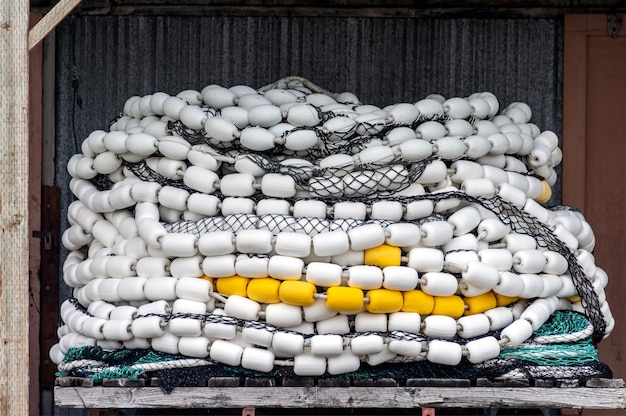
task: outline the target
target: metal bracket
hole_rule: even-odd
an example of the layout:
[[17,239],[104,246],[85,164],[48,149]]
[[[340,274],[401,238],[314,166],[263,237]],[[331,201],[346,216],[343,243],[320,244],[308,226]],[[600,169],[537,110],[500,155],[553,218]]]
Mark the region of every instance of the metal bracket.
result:
[[53,246],[52,241],[52,233],[50,232],[45,232],[38,230],[34,230],[32,233],[32,237],[42,239],[43,245],[43,249],[46,250],[52,250]]
[[622,29],[623,25],[623,17],[622,13],[612,13],[607,15],[607,31],[612,38],[618,37]]

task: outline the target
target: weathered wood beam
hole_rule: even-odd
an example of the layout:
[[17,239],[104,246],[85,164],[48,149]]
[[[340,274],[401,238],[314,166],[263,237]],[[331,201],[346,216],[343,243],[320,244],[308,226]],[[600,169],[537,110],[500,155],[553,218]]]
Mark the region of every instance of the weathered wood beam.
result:
[[177,387],[169,394],[164,394],[159,387],[94,387],[55,387],[55,404],[60,407],[77,408],[107,408],[113,404],[117,408],[241,408],[249,407],[268,408],[411,408],[427,407],[448,408],[580,408],[613,409],[626,408],[626,390],[622,388],[573,388],[463,387],[349,387],[345,388],[327,387]]
[[32,28],[28,34],[28,49],[30,50],[36,45],[52,30],[59,24],[61,20],[71,12],[74,8],[80,4],[81,0],[61,0]]
[[0,289],[0,415],[29,415],[29,309],[29,296],[28,186],[29,182],[28,133],[28,41],[29,0],[0,0],[0,104]]

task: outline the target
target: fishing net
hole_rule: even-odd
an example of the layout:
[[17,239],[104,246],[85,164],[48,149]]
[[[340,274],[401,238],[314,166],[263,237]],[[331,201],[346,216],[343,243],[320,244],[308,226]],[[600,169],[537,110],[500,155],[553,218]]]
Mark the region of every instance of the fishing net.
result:
[[[466,379],[475,385],[478,378],[493,380],[504,379],[527,379],[531,386],[534,380],[551,381],[576,380],[581,383],[594,378],[612,378],[612,371],[598,360],[597,352],[588,334],[575,337],[570,334],[584,331],[590,326],[584,315],[571,311],[558,311],[524,344],[512,349],[504,349],[498,358],[475,364],[465,360],[453,367],[429,362],[425,360],[390,363],[373,366],[365,365],[357,371],[341,377],[347,384],[354,384],[361,380],[369,380],[373,382],[384,379],[392,379],[399,385],[406,385],[409,379]],[[90,378],[97,383],[109,378],[125,378],[131,380],[157,378],[163,391],[169,393],[177,386],[206,386],[210,378],[225,377],[239,379],[242,386],[246,378],[271,378],[277,380],[297,378],[291,365],[277,366],[269,373],[248,370],[241,367],[226,366],[211,360],[201,360],[149,350],[131,350],[107,351],[94,345],[70,349],[64,359],[58,376],[74,376]],[[233,325],[251,325],[261,328],[267,328],[266,323],[243,322],[224,316],[223,321]],[[393,339],[425,339],[413,334],[387,333],[383,335]],[[550,344],[546,343],[546,337],[550,337]],[[195,315],[194,319],[205,319]]]
[[493,93],[447,98],[435,94],[413,103],[396,103],[383,108],[361,103],[352,93],[333,94],[302,78],[290,77],[261,88],[208,86],[201,91],[185,90],[173,97],[161,92],[129,99],[107,130],[92,131],[68,165],[75,200],[68,209],[69,227],[62,240],[70,252],[63,267],[65,283],[73,288],[73,297],[62,303],[59,341],[50,352],[62,375],[77,375],[95,379],[157,377],[166,392],[176,385],[199,385],[214,377],[332,377],[353,380],[468,379],[584,380],[610,376],[610,369],[598,362],[596,346],[615,326],[603,291],[608,278],[592,257],[596,237],[580,211],[566,206],[548,206],[561,157],[557,136],[531,123],[531,108],[520,102],[502,108]]

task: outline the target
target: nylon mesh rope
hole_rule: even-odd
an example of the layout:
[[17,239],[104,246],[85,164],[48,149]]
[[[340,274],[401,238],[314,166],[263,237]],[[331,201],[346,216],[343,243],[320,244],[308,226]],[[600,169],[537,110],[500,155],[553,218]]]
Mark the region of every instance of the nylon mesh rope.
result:
[[384,107],[362,104],[353,93],[331,93],[304,78],[289,77],[260,88],[209,86],[172,95],[161,92],[128,98],[121,114],[104,130],[89,133],[68,164],[75,201],[68,208],[69,229],[64,232],[63,243],[70,252],[63,266],[65,283],[73,289],[73,296],[62,303],[59,341],[50,352],[62,375],[82,375],[98,382],[111,377],[137,378],[156,373],[165,390],[223,375],[242,376],[268,374],[278,377],[334,375],[349,378],[496,378],[587,379],[611,373],[598,361],[596,346],[614,327],[604,291],[608,277],[593,259],[594,235],[581,212],[566,206],[547,207],[561,156],[557,135],[531,123],[531,107],[518,101],[503,108],[491,92],[447,98],[434,94],[413,103],[397,103]]

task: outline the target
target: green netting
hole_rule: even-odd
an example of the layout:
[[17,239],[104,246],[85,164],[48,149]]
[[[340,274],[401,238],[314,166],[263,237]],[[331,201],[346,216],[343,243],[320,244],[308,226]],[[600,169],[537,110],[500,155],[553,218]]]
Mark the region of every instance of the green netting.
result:
[[587,339],[576,343],[572,343],[552,345],[526,345],[520,348],[502,350],[498,358],[507,359],[514,359],[525,360],[540,365],[557,365],[561,366],[568,365],[579,365],[598,360],[598,354],[590,339]]
[[121,378],[125,379],[136,380],[146,372],[142,370],[130,367],[117,367],[115,368],[111,368],[103,369],[93,374],[89,377],[96,383],[102,383],[103,380],[108,379],[117,379]]
[[112,365],[128,362],[136,362],[138,355],[142,353],[141,350],[133,350],[125,349],[110,351],[102,350],[100,347],[86,346],[79,348],[70,348],[65,355],[63,362],[65,363],[80,360],[87,359],[106,362]]
[[533,333],[536,336],[561,335],[574,333],[585,329],[589,323],[585,316],[581,314],[570,312],[572,311],[556,311],[549,320]]

